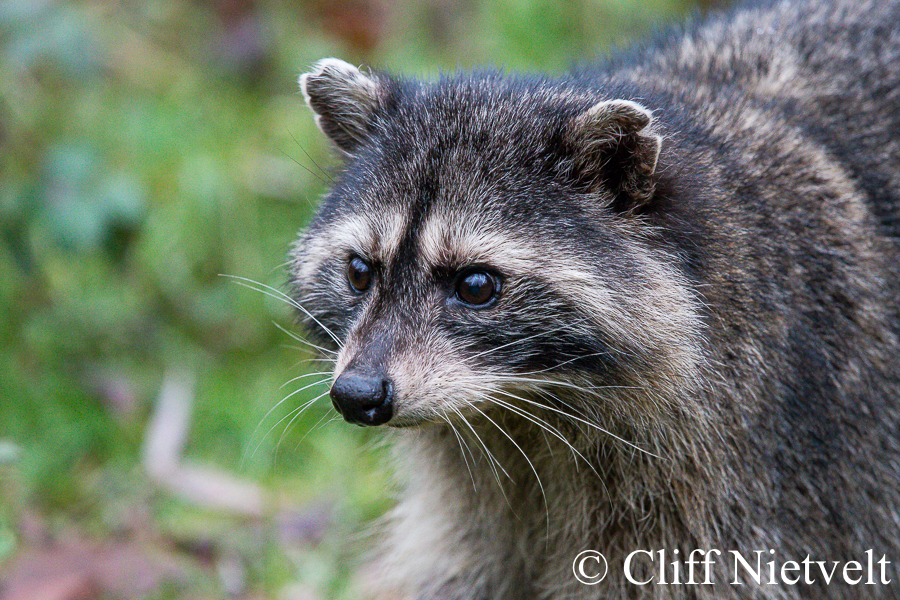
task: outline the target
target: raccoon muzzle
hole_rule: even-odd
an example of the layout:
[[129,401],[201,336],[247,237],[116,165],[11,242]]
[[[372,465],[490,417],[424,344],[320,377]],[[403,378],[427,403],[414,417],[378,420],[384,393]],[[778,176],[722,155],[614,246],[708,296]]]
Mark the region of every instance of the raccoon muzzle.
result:
[[348,422],[363,426],[372,426],[386,424],[393,417],[393,384],[390,379],[380,373],[365,373],[353,370],[347,369],[336,379],[330,391],[333,406]]

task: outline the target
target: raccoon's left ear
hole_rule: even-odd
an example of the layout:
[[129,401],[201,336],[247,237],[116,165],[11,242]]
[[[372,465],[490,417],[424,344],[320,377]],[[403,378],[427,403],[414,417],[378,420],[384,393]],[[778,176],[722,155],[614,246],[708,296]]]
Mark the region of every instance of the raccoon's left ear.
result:
[[567,133],[568,140],[574,151],[573,165],[577,176],[595,185],[602,184],[611,189],[617,196],[617,208],[626,211],[633,211],[651,198],[654,192],[656,183],[655,173],[663,139],[651,131],[652,113],[640,104],[629,100],[617,99],[599,102],[573,119]]
[[363,72],[346,62],[335,58],[328,58],[318,61],[310,72],[302,74],[299,78],[299,85],[309,107],[314,111],[319,128],[345,153],[350,154],[367,138],[376,114],[386,95],[386,86],[380,77]]

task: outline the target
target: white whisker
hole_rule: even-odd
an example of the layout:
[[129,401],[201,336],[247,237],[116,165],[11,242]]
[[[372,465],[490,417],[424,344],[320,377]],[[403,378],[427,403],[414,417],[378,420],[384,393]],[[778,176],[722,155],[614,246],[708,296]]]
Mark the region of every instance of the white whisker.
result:
[[[534,402],[523,398],[523,400],[582,423],[607,435],[642,453],[660,460],[664,460],[663,458],[638,446],[635,444],[613,433],[586,419],[566,412],[558,408]],[[528,382],[543,385],[562,385],[565,387],[572,387],[581,391],[587,391],[578,386],[561,382],[536,379],[520,379],[513,377],[499,378],[504,381],[521,382]],[[623,389],[617,386],[608,386],[612,389]]]
[[[591,463],[584,457],[582,453],[575,448],[569,440],[565,438],[559,430],[540,418],[524,410],[519,408],[508,402],[489,394],[488,398],[500,406],[505,408],[533,423],[558,439],[566,445],[575,457],[580,458],[599,478],[599,475]],[[509,392],[502,390],[491,390],[495,393],[502,394],[516,400],[529,403],[541,408],[548,408],[539,403],[525,399]],[[490,391],[489,388],[482,388],[483,390]]]
[[312,372],[295,377],[289,380],[280,386],[279,389],[282,389],[288,385],[294,382],[308,377],[315,376],[323,376],[327,377],[319,382],[328,380],[326,379],[333,374],[330,372]]
[[277,323],[273,321],[273,325],[281,331],[293,339],[323,353],[337,356],[338,352],[331,350],[315,344],[293,332],[288,330]]
[[[308,407],[328,393],[327,391],[322,394],[306,402],[302,405],[293,409],[284,416],[277,422],[264,434],[250,455],[251,459],[262,444],[262,443],[275,428],[287,418],[296,412],[301,413]],[[297,394],[309,388],[327,381],[327,379],[316,381],[290,393],[268,410],[264,416],[259,422],[251,434],[251,440],[262,424],[278,406]]]
[[549,506],[543,484],[537,470],[531,460],[514,438],[484,412],[475,405],[469,402],[469,405],[497,428],[513,445],[522,455],[534,474],[541,492],[546,513],[548,538],[549,536],[550,519],[549,516]]
[[[462,456],[473,485],[473,491],[477,492],[477,487],[471,466],[466,455],[467,448],[471,455],[471,451],[465,443],[453,424],[447,415],[445,411],[441,411],[441,418],[445,421],[456,438],[458,442]],[[474,454],[472,458],[474,462]],[[463,417],[459,415],[461,419]]]
[[505,498],[505,493],[502,486],[497,469],[498,467],[510,481],[514,481],[511,477],[493,455],[489,449],[468,420],[464,419],[462,420],[472,432],[475,438],[481,446],[488,458],[488,463],[493,471],[499,487]]
[[289,305],[299,310],[319,326],[323,331],[329,335],[336,344],[341,345],[339,338],[328,328],[323,324],[304,307],[294,299],[277,289],[262,283],[244,277],[225,274],[220,274],[220,276],[232,279],[238,284],[261,293],[279,301],[285,302]]
[[[276,449],[279,447],[290,429],[291,425],[301,416],[306,409],[318,400],[325,396],[329,392],[324,392],[324,393],[314,398],[303,405],[290,420],[285,427],[276,445]],[[317,425],[329,415],[328,411],[322,415],[324,416],[315,424]],[[301,440],[302,441],[311,430],[308,430]]]
[[559,327],[550,330],[542,331],[532,335],[517,339],[507,343],[494,347],[493,347],[469,357],[470,361],[480,357],[497,351],[507,347],[522,343],[541,336],[548,335],[570,328],[585,321],[589,320],[589,316],[576,321],[573,323],[567,323]]

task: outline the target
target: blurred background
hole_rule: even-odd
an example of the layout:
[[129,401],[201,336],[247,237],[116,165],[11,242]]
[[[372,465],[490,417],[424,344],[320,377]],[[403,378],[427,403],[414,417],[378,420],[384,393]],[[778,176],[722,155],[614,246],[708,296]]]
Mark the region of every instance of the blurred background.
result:
[[239,598],[291,600],[351,599],[366,581],[356,559],[366,547],[365,524],[389,508],[392,494],[389,469],[378,431],[361,430],[334,419],[327,399],[328,367],[302,343],[283,298],[286,253],[339,164],[298,95],[295,79],[317,59],[329,56],[415,75],[478,65],[560,72],[578,57],[592,57],[699,9],[695,0],[337,0],[84,0],[0,0],[0,600],[170,599]]

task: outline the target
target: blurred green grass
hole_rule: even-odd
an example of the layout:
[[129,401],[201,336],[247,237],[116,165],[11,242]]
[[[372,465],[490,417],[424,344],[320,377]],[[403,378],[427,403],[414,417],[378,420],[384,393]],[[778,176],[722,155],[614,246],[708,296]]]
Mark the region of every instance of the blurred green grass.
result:
[[[688,12],[689,0],[463,1],[398,2],[308,0],[294,4],[262,0],[112,2],[100,1],[4,0],[0,6],[0,386],[0,565],[28,546],[22,515],[39,515],[52,531],[73,527],[103,540],[122,528],[136,506],[149,513],[150,528],[180,542],[208,539],[244,558],[253,592],[272,598],[296,582],[322,597],[353,597],[346,580],[360,524],[389,507],[391,486],[378,434],[330,422],[328,401],[320,401],[290,424],[289,412],[328,388],[325,382],[268,411],[310,378],[283,383],[321,368],[312,355],[276,326],[296,331],[288,305],[238,285],[225,275],[244,277],[282,290],[287,249],[325,189],[326,171],[338,165],[296,91],[296,76],[324,55],[415,74],[489,64],[514,69],[561,71],[575,59],[603,54],[605,49]],[[324,536],[286,551],[275,533],[167,496],[149,483],[139,464],[145,429],[164,375],[174,368],[195,372],[198,383],[185,456],[262,483],[281,506],[331,506]],[[157,597],[202,597],[188,584]],[[209,598],[223,594],[220,582],[212,575],[202,586]]]

